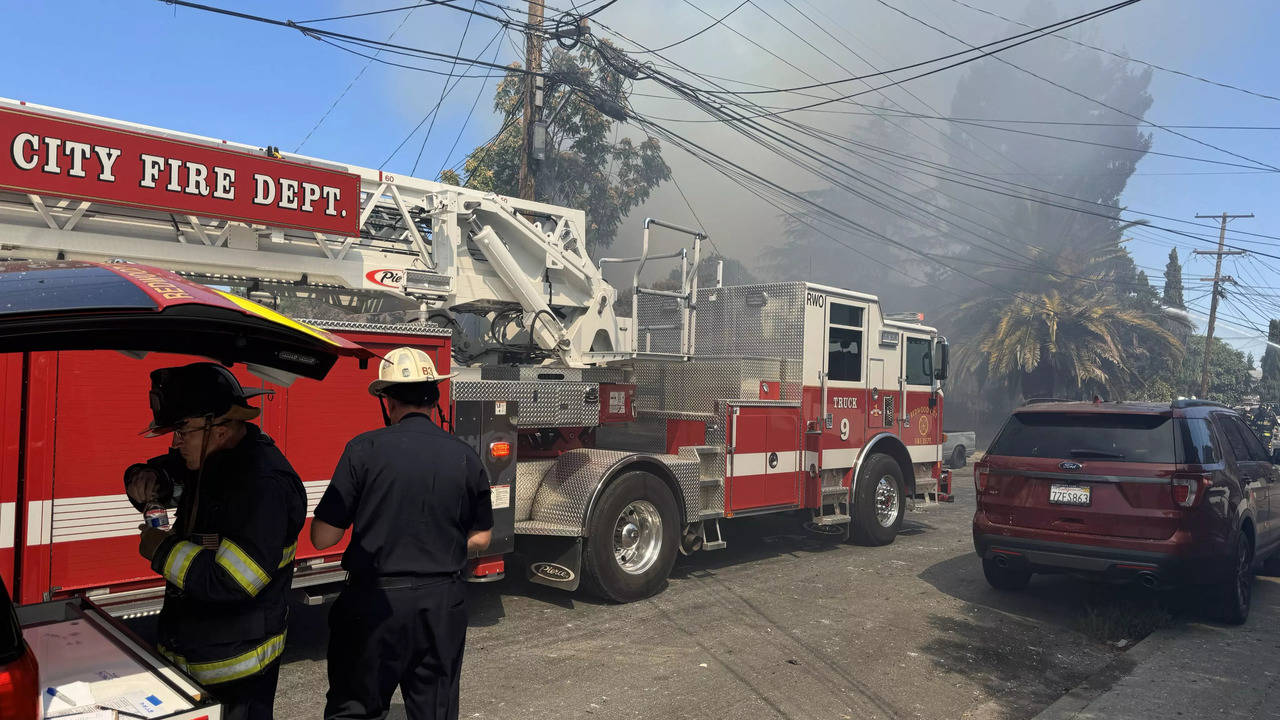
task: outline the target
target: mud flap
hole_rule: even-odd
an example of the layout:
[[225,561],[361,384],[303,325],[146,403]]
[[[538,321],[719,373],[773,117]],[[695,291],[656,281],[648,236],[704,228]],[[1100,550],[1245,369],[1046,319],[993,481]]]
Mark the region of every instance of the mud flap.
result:
[[583,538],[577,537],[521,535],[518,542],[519,552],[528,560],[527,579],[532,582],[568,591],[576,590],[580,584],[583,549]]

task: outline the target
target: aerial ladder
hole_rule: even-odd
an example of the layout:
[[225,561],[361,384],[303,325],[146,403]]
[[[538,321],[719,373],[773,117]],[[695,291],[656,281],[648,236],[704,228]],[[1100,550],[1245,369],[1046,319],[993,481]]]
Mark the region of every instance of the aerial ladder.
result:
[[[359,234],[349,236],[92,201],[0,190],[1,257],[103,261],[123,259],[171,269],[201,281],[241,287],[255,298],[286,294],[334,300],[359,309],[403,309],[402,317],[454,326],[455,353],[476,363],[509,359],[515,351],[534,350],[535,361],[582,369],[627,358],[637,349],[632,319],[615,315],[616,292],[587,253],[583,211],[297,155],[282,155],[274,148],[260,148],[0,98],[0,111],[30,112],[123,131],[260,155],[359,176]],[[688,304],[696,292],[685,292],[684,323],[689,323]]]

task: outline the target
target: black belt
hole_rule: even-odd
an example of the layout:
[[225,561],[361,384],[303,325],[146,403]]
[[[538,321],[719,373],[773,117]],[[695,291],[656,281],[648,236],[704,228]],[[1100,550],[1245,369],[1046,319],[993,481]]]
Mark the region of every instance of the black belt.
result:
[[450,580],[454,580],[460,577],[459,572],[402,576],[348,577],[347,585],[369,588],[386,589],[407,589],[437,585]]

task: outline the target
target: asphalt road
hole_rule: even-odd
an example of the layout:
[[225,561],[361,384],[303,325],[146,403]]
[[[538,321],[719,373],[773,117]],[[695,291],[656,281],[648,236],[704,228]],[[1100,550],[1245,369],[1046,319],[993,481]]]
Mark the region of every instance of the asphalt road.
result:
[[[461,698],[463,718],[859,718],[1030,718],[1122,651],[1080,632],[1082,619],[1112,591],[1065,577],[1036,578],[1028,591],[1008,596],[987,587],[969,537],[974,494],[969,473],[959,472],[957,501],[909,514],[904,532],[893,545],[877,548],[833,544],[807,535],[795,518],[744,519],[726,525],[728,548],[679,559],[666,590],[650,600],[619,606],[532,585],[514,577],[495,584],[471,586],[471,616]],[[276,714],[282,720],[320,717],[325,691],[326,608],[297,607],[293,613]],[[398,699],[391,718],[404,717]]]

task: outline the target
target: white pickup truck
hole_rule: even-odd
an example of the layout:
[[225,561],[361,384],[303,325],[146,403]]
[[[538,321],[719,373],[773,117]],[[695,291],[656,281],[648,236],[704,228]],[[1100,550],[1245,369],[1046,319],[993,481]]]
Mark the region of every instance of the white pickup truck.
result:
[[966,465],[969,457],[976,451],[976,436],[974,431],[962,432],[945,431],[943,435],[942,454],[945,463],[952,468],[960,468]]

